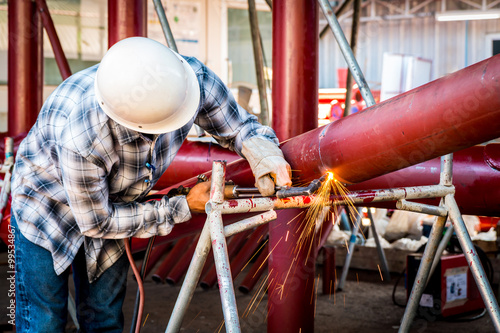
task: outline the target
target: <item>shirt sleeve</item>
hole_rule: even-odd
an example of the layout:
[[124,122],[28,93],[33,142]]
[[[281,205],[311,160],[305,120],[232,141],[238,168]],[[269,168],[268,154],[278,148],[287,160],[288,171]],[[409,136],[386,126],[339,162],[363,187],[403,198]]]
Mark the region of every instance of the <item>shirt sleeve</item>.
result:
[[279,143],[275,133],[270,127],[261,125],[255,116],[250,114],[240,106],[238,105],[231,92],[216,74],[204,65],[199,62],[199,69],[196,71],[200,85],[201,92],[199,112],[195,123],[212,135],[222,146],[237,152],[241,157],[242,142],[254,136],[260,136],[278,145]]
[[59,154],[62,180],[68,203],[82,234],[94,238],[106,238],[119,239],[131,237],[147,238],[156,235],[166,235],[170,232],[174,224],[189,220],[191,216],[185,195],[172,198],[165,197],[161,200],[141,203],[136,202],[124,203],[113,203],[109,199],[108,181],[105,170],[77,153],[65,147],[59,147]]

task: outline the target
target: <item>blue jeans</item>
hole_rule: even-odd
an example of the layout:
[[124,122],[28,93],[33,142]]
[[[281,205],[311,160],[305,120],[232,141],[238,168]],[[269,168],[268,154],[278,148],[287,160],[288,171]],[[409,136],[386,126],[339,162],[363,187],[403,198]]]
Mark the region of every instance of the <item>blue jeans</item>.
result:
[[[68,288],[69,268],[63,273],[57,276],[54,270],[52,257],[50,252],[26,239],[19,230],[13,216],[10,222],[15,229],[16,283],[16,332],[64,332],[67,320]],[[125,294],[127,274],[129,266],[127,258],[124,254],[116,263],[102,274],[96,282],[89,283],[87,274],[83,244],[72,265],[75,286],[77,315],[81,332],[122,332],[124,324],[122,309]]]

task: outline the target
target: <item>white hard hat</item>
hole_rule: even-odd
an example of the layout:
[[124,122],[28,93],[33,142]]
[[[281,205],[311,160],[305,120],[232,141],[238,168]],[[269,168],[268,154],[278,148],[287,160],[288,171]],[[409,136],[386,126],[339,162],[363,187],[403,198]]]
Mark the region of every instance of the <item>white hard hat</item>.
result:
[[159,134],[169,132],[180,128],[190,121],[195,114],[199,104],[200,96],[200,88],[194,71],[185,59],[164,45],[151,39],[140,37],[133,37],[119,41],[110,48],[103,58],[96,73],[95,84],[95,94],[100,106],[109,117],[118,123],[126,127],[139,132],[151,134]]

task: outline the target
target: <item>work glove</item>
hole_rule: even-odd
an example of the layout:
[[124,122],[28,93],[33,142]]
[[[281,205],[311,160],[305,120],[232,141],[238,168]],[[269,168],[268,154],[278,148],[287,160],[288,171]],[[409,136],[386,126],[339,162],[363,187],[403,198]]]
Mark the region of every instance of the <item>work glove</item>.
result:
[[275,190],[275,184],[279,186],[288,186],[292,184],[291,179],[291,168],[284,158],[283,154],[277,145],[272,142],[261,137],[253,137],[244,141],[242,151],[243,154],[249,163],[252,171],[255,177],[255,185],[263,196],[270,196],[274,194]]

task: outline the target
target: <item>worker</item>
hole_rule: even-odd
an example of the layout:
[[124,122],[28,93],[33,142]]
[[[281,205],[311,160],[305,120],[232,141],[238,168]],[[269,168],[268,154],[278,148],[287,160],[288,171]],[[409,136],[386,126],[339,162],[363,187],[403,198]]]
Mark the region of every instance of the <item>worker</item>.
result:
[[120,41],[110,48],[99,64],[74,74],[57,87],[44,103],[36,122],[18,149],[13,177],[12,206],[12,226],[15,231],[16,277],[16,331],[63,332],[66,325],[69,275],[72,268],[76,292],[76,307],[80,329],[85,332],[123,332],[122,308],[129,265],[124,250],[124,239],[131,237],[146,238],[170,233],[174,225],[189,220],[193,213],[203,212],[209,197],[210,182],[200,183],[193,187],[187,196],[165,197],[158,201],[143,202],[144,197],[148,194],[171,163],[194,123],[212,135],[222,146],[233,150],[248,160],[261,195],[272,196],[276,185],[290,185],[290,168],[278,146],[278,140],[272,129],[261,124],[237,104],[229,90],[215,74],[195,58],[181,56],[160,43],[147,38],[135,37]]

